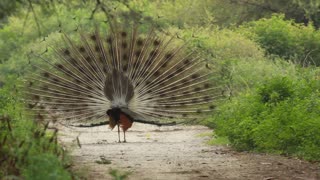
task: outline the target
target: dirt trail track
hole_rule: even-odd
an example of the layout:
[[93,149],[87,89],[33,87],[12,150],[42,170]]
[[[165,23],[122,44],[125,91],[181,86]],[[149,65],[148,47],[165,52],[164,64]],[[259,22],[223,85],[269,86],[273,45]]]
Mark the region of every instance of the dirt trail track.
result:
[[[159,128],[155,126],[140,124],[134,124],[132,128],[127,132],[127,143],[117,143],[117,131],[111,131],[106,126],[102,126],[93,128],[60,128],[60,140],[70,150],[75,162],[75,169],[87,171],[88,179],[112,179],[108,172],[110,168],[132,172],[129,178],[130,180],[151,179],[172,180],[179,179],[183,180],[187,179],[198,180],[211,179],[218,180],[223,179],[246,180],[250,179],[255,180],[259,179],[263,180],[286,179],[309,180],[320,179],[320,170],[317,164],[313,164],[295,159],[289,159],[285,157],[235,152],[226,147],[220,146],[210,146],[205,143],[210,137],[199,137],[199,134],[208,133],[212,130],[202,126],[185,126],[163,127]],[[100,164],[96,162],[101,161],[101,158],[111,162],[111,164]],[[77,145],[76,138],[78,135],[81,145],[80,149]]]

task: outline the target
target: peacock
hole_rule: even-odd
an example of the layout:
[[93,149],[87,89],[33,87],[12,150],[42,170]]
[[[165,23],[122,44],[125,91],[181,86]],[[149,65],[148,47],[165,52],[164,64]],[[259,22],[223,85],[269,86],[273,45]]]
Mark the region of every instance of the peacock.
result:
[[40,59],[42,63],[31,63],[34,68],[32,75],[26,77],[26,87],[25,100],[28,107],[34,114],[39,121],[51,121],[71,125],[82,125],[108,122],[111,129],[117,127],[119,141],[120,143],[120,129],[123,130],[124,138],[123,142],[126,142],[126,132],[134,122],[159,125],[172,125],[194,121],[207,115],[216,108],[214,100],[221,96],[221,90],[212,79],[214,72],[208,65],[207,60],[203,59],[200,54],[188,47],[186,42],[180,42],[176,36],[168,36],[152,28],[146,32],[142,32],[138,25],[133,25],[129,27],[123,26],[116,23],[110,23],[108,30],[97,27],[90,33],[80,29],[74,39],[62,32],[62,45],[55,43],[49,47],[53,55],[49,56],[43,54],[33,56]]

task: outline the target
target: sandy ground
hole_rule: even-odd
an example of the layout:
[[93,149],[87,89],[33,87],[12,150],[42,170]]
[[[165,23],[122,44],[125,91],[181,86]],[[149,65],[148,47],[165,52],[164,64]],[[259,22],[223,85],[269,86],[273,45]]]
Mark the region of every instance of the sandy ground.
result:
[[[118,143],[117,131],[112,131],[105,126],[90,128],[72,128],[60,127],[60,141],[69,149],[74,160],[74,169],[78,171],[83,171],[89,179],[112,179],[108,172],[110,168],[117,169],[124,172],[132,172],[129,176],[130,180],[156,179],[163,180],[185,180],[189,179],[196,180],[212,179],[217,180],[223,179],[246,180],[272,180],[277,179],[286,180],[311,180],[320,179],[320,169],[318,164],[312,164],[304,161],[279,156],[236,152],[227,147],[221,146],[210,146],[205,143],[211,138],[198,135],[212,132],[213,131],[203,126],[184,126],[162,127],[140,124],[134,124],[132,128],[127,133],[127,143]],[[81,149],[77,143],[77,136],[81,145]]]

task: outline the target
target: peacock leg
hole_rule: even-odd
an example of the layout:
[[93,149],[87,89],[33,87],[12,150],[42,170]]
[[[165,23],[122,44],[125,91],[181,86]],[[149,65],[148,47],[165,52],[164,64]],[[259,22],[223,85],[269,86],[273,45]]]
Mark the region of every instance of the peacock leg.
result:
[[126,140],[125,131],[123,131],[124,135],[124,141],[122,142],[126,142]]
[[118,130],[118,139],[119,139],[118,143],[121,143],[120,138],[120,128],[119,124],[117,124]]

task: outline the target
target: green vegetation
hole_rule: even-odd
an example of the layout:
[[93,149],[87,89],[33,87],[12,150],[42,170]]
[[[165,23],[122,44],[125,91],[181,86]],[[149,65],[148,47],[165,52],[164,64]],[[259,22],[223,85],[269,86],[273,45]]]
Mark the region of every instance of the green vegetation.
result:
[[227,145],[227,147],[230,143],[228,138],[224,136],[219,137],[217,136],[213,136],[215,137],[208,141],[209,146],[210,145]]
[[127,179],[130,174],[131,174],[130,172],[126,172],[120,171],[116,169],[111,169],[110,168],[109,173],[113,178],[115,180],[123,180]]
[[17,99],[21,95],[15,86],[9,86],[7,85],[0,89],[0,115],[1,113],[0,122],[0,155],[1,153],[0,162],[0,177],[3,178],[13,179],[21,176],[27,179],[71,179],[71,174],[66,168],[70,163],[61,147],[57,143],[57,131],[48,131],[46,127],[40,126],[26,116],[23,109],[23,104]]
[[269,77],[263,82],[250,91],[240,93],[239,95],[221,106],[212,119],[210,119],[210,124],[216,128],[216,133],[221,136],[227,136],[234,147],[239,150],[254,150],[264,152],[272,152],[276,153],[294,155],[311,160],[319,160],[320,158],[318,150],[320,146],[318,139],[320,136],[318,129],[320,126],[320,118],[319,114],[320,110],[319,90],[320,86],[319,79],[319,70],[316,71],[311,69],[306,73],[304,69],[300,69],[300,71],[296,72],[295,76],[289,75]]
[[303,66],[315,65],[318,66],[320,65],[320,32],[318,31],[311,25],[307,26],[300,24],[295,23],[291,20],[284,20],[284,15],[275,15],[268,19],[261,19],[257,21],[247,23],[242,27],[243,32],[247,34],[250,38],[257,42],[271,55],[277,55],[284,59],[291,60],[294,62]]
[[[319,3],[315,1],[292,0],[288,1],[266,0],[205,0],[201,1],[185,0],[166,1],[154,0],[105,0],[88,2],[77,0],[46,1],[28,0],[12,1],[6,0],[0,2],[0,113],[1,117],[0,132],[0,178],[16,176],[26,178],[41,179],[49,173],[44,169],[51,169],[52,179],[70,179],[72,176],[66,167],[69,162],[65,160],[61,147],[55,143],[56,136],[54,132],[44,131],[45,127],[33,122],[33,117],[23,110],[24,106],[21,100],[23,88],[23,77],[29,74],[29,61],[38,61],[29,54],[36,51],[41,54],[46,51],[46,46],[59,40],[62,30],[71,36],[77,34],[77,29],[93,29],[95,24],[105,27],[106,17],[114,16],[123,22],[138,20],[143,22],[141,26],[153,24],[158,30],[188,41],[188,46],[200,52],[216,72],[216,83],[226,88],[225,94],[229,97],[218,102],[217,108],[210,118],[206,119],[206,124],[215,129],[216,139],[209,143],[216,144],[229,144],[239,150],[275,153],[296,156],[313,161],[319,161],[320,117],[320,60]],[[121,176],[116,171],[112,171],[115,177]]]

